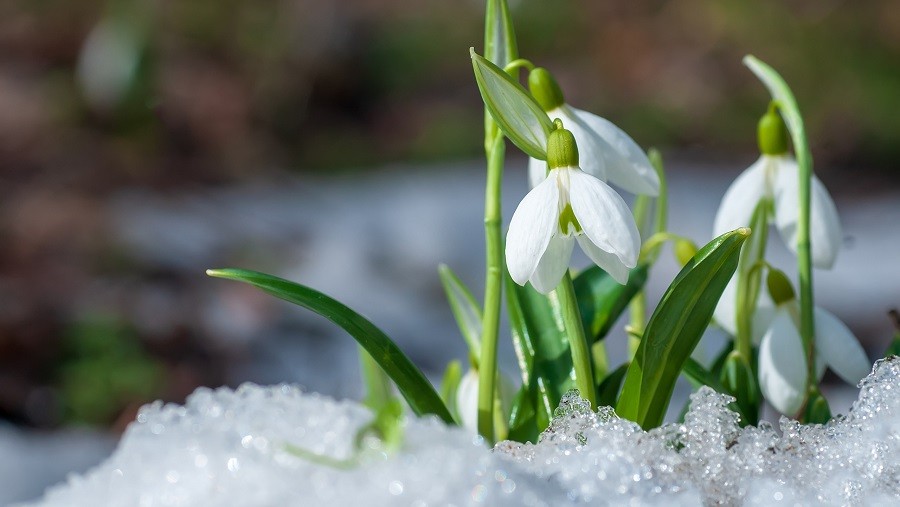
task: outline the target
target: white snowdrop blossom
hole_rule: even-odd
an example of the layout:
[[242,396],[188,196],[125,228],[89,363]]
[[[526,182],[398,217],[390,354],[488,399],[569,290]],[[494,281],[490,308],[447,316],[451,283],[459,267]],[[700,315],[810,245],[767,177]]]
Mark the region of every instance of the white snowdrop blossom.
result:
[[[759,351],[759,381],[763,396],[781,413],[791,415],[799,410],[805,397],[807,369],[806,355],[799,331],[799,306],[796,300],[777,306],[773,318],[761,340]],[[814,313],[816,343],[816,365],[820,380],[826,366],[851,385],[855,385],[870,372],[870,364],[864,350],[850,330],[836,316],[816,306]]]
[[[797,163],[788,153],[788,139],[786,127],[774,106],[770,106],[769,111],[760,119],[758,131],[759,148],[762,154],[759,159],[735,179],[724,195],[714,221],[714,237],[741,227],[749,226],[758,203],[764,199],[770,200],[775,216],[770,217],[788,248],[796,255],[798,239],[798,222],[800,214],[799,191],[799,169]],[[820,180],[813,174],[811,184],[810,207],[810,237],[812,264],[820,268],[831,268],[835,261],[841,243],[842,233],[839,218],[832,198]]]
[[[800,333],[799,304],[789,283],[782,273],[776,271],[769,274],[769,291],[761,291],[761,299],[764,293],[769,311],[755,314],[753,324],[764,329],[759,345],[758,371],[760,388],[764,397],[781,413],[791,415],[799,410],[805,398],[807,377],[807,355]],[[870,372],[870,364],[864,350],[848,327],[830,312],[816,306],[814,315],[817,379],[821,380],[826,366],[851,385],[855,385]]]
[[[604,182],[608,181],[624,190],[634,194],[658,195],[660,183],[659,178],[645,153],[630,136],[606,119],[588,112],[574,108],[565,103],[559,86],[546,69],[536,67],[529,75],[529,87],[532,94],[552,120],[559,119],[574,136],[582,156],[582,169],[587,173]],[[533,158],[529,159],[529,181],[532,189],[545,180],[548,168],[544,161]]]
[[636,266],[640,245],[640,236],[629,208],[622,198],[607,184],[578,168],[578,154],[575,139],[570,131],[560,128],[552,132],[548,140],[548,158],[549,174],[523,198],[512,216],[506,240],[506,263],[512,279],[521,286],[530,281],[536,290],[545,294],[555,289],[568,268],[572,251],[576,240],[590,259],[622,284],[627,282],[630,269]]

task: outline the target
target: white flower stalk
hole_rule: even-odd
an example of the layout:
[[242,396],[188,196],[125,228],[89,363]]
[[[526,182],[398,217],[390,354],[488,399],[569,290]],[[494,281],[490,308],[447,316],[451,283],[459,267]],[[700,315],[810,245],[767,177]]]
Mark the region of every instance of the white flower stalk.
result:
[[[561,90],[555,80],[545,68],[536,68],[529,73],[529,87],[532,94],[551,119],[561,120],[572,133],[583,155],[582,169],[587,173],[604,182],[608,181],[630,193],[657,196],[659,192],[660,182],[657,174],[644,151],[623,131],[606,119],[585,111],[574,108],[565,103]],[[548,167],[544,161],[532,158],[529,161],[529,179],[532,189],[544,181],[547,175]]]
[[[768,278],[769,292],[777,302],[760,344],[758,370],[760,387],[763,395],[780,413],[793,415],[800,409],[805,398],[807,378],[807,364],[806,353],[799,331],[799,305],[790,284],[781,272],[772,270]],[[814,311],[817,374],[820,381],[826,366],[851,385],[855,385],[870,371],[870,364],[865,352],[851,331],[836,316],[816,306]]]
[[549,174],[525,196],[513,214],[508,231],[506,245],[506,263],[512,279],[521,286],[530,281],[537,291],[546,294],[555,289],[568,268],[572,251],[576,240],[589,258],[621,284],[626,284],[630,269],[636,266],[640,245],[640,236],[630,210],[622,198],[607,184],[578,168],[578,150],[572,133],[565,129],[559,128],[550,134],[547,145]]
[[[726,191],[715,218],[713,236],[750,225],[751,218],[758,203],[765,198],[773,203],[774,215],[773,220],[783,241],[793,253],[797,253],[797,226],[800,212],[798,167],[796,162],[788,153],[787,133],[780,116],[772,107],[759,123],[759,143],[762,156],[740,175]],[[829,269],[834,263],[841,243],[842,233],[839,218],[832,198],[820,180],[813,175],[811,189],[810,239],[813,266]]]
[[[478,433],[478,404],[479,376],[478,371],[473,368],[468,371],[460,381],[456,393],[456,406],[461,425],[474,433]],[[508,416],[512,407],[512,402],[515,396],[516,389],[505,375],[499,373],[498,378],[499,382],[497,388],[499,397],[495,397],[495,405],[494,415],[502,420]],[[505,438],[505,435],[495,435],[495,438]]]

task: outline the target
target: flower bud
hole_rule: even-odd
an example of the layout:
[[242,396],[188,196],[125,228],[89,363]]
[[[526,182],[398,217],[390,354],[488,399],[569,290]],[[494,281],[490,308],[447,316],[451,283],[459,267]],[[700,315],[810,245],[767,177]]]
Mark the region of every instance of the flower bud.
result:
[[697,247],[693,242],[686,239],[679,239],[674,242],[673,251],[676,259],[682,267],[688,264],[698,251]]
[[768,272],[767,281],[767,286],[771,297],[776,305],[780,305],[795,298],[795,294],[792,286],[786,275],[781,270],[770,268]]
[[560,126],[549,135],[547,147],[547,160],[550,170],[563,167],[578,167],[579,157],[577,146],[574,135],[570,131],[565,129]]
[[532,95],[541,107],[546,111],[551,111],[563,105],[564,101],[562,92],[557,82],[549,72],[545,68],[537,67],[529,73],[528,81],[529,89]]
[[759,119],[758,128],[758,142],[761,153],[768,155],[782,155],[788,153],[788,132],[785,124],[781,116],[778,112],[774,102],[770,104],[768,111]]

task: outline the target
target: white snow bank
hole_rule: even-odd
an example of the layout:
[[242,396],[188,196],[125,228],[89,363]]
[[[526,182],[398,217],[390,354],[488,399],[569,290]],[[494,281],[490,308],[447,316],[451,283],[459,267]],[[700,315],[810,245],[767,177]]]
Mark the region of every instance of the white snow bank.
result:
[[51,489],[36,506],[155,506],[462,505],[554,505],[582,503],[621,505],[813,505],[900,505],[900,358],[877,362],[872,374],[861,382],[860,397],[846,417],[837,417],[827,425],[802,426],[783,419],[780,436],[769,424],[739,429],[736,415],[727,409],[729,398],[705,388],[692,396],[692,405],[684,424],[671,424],[649,432],[616,417],[609,408],[593,414],[579,397],[568,395],[538,444],[501,443],[491,452],[480,438],[430,418],[407,420],[403,449],[388,455],[370,446],[359,464],[348,469],[313,463],[289,452],[288,445],[331,458],[344,459],[351,455],[355,432],[370,420],[370,412],[357,403],[335,401],[288,386],[261,387],[247,384],[235,391],[200,389],[189,398],[185,406],[154,404],[144,407],[111,458],[92,471]]

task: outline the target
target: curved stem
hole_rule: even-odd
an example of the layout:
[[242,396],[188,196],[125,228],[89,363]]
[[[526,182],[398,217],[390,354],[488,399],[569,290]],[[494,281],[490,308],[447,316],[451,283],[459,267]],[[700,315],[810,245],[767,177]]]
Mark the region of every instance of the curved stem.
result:
[[570,274],[567,272],[560,283],[556,290],[562,312],[563,320],[568,337],[576,376],[576,385],[580,392],[582,397],[590,402],[592,409],[597,408],[596,390],[594,386],[591,362],[592,361],[580,314],[572,281]]

